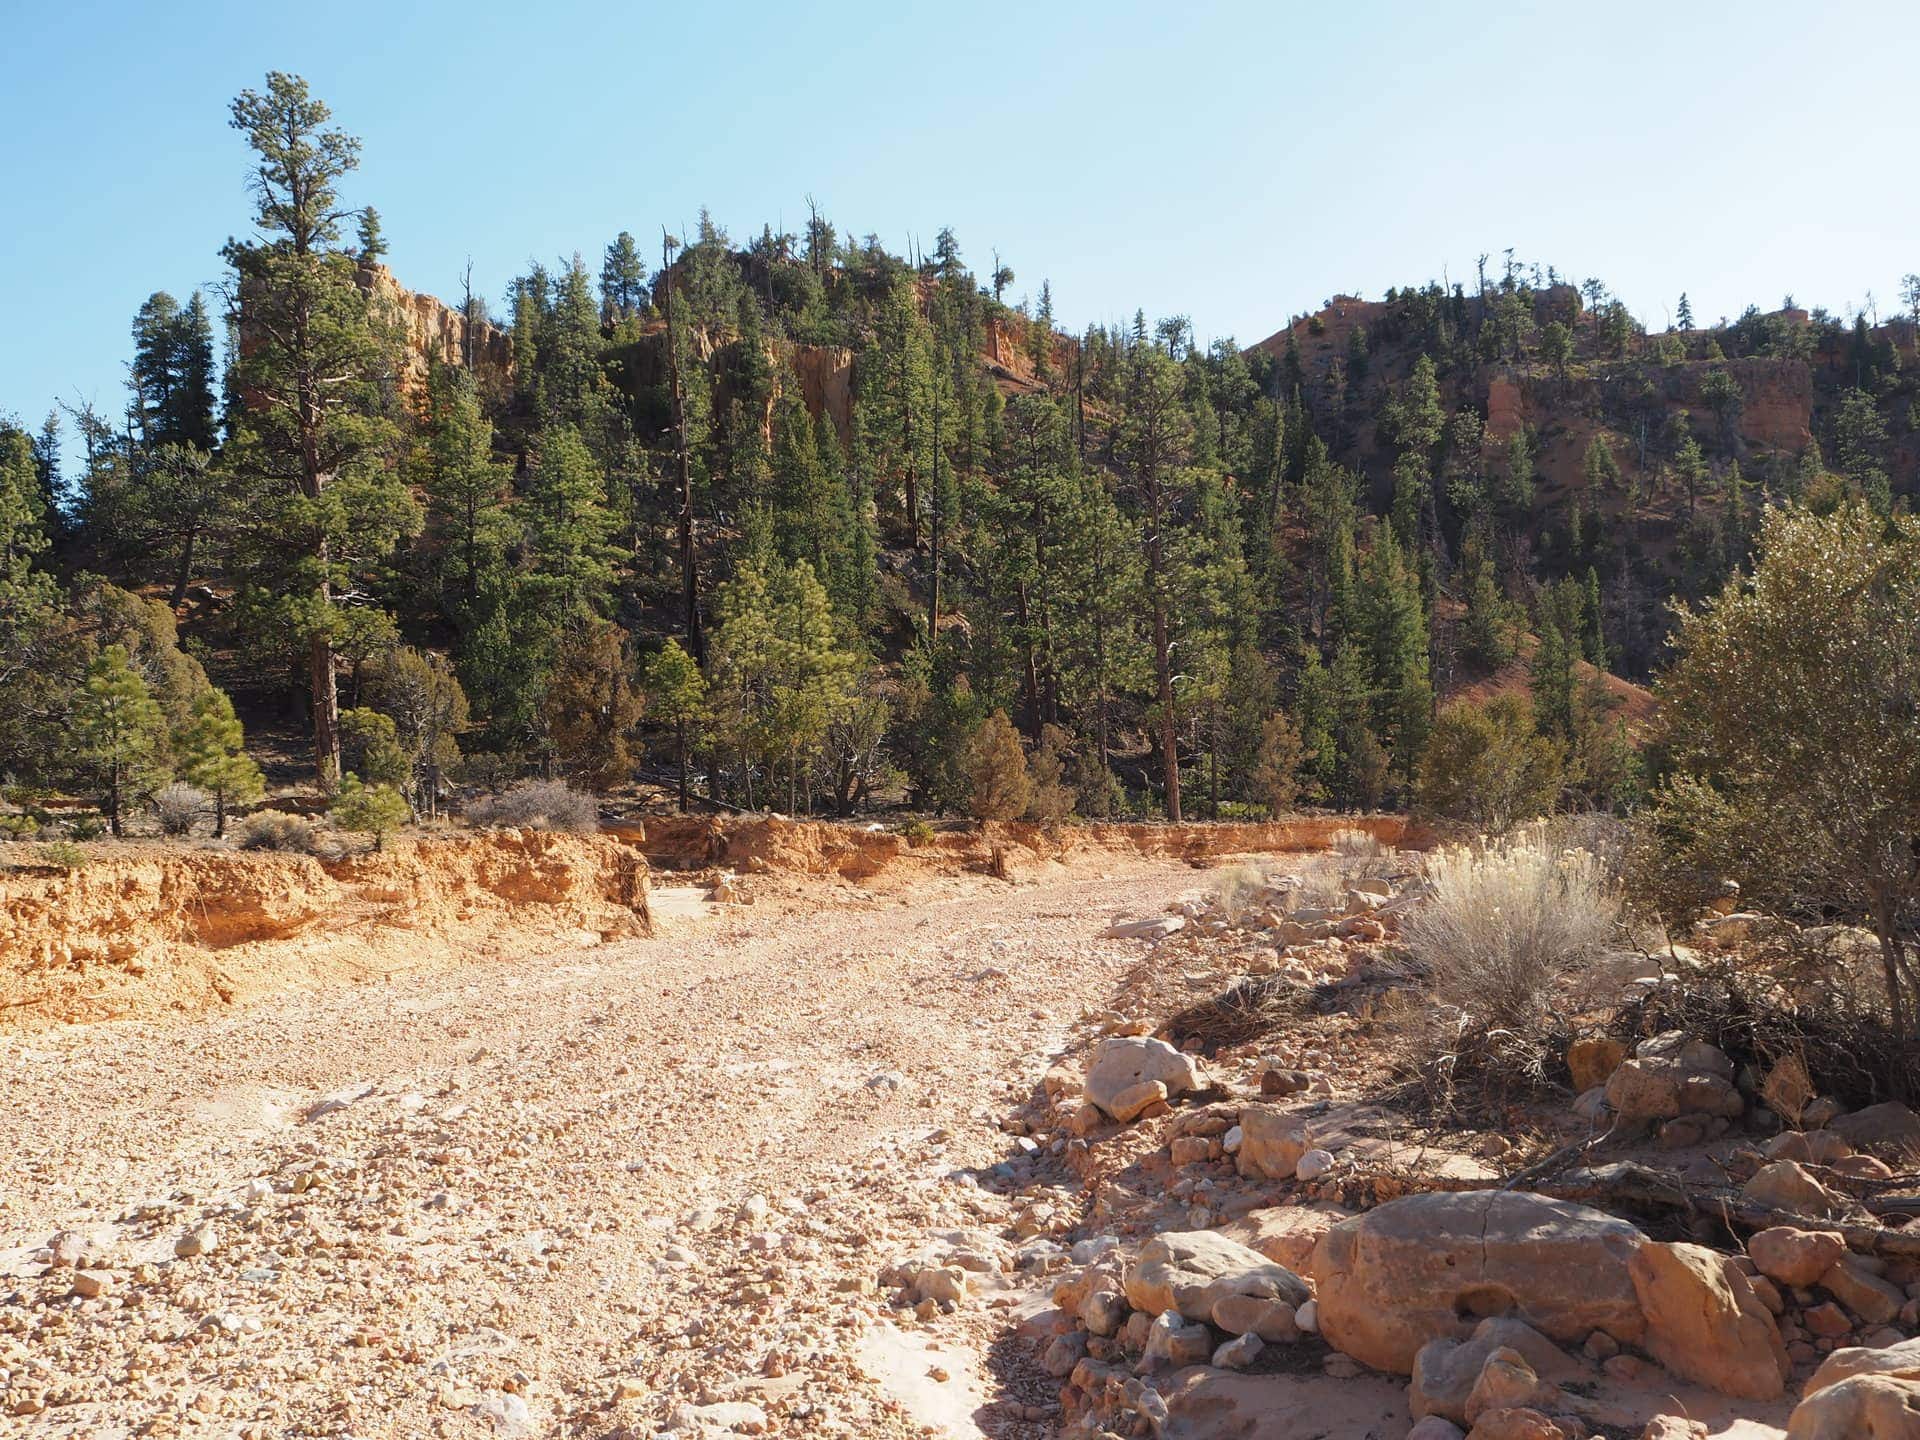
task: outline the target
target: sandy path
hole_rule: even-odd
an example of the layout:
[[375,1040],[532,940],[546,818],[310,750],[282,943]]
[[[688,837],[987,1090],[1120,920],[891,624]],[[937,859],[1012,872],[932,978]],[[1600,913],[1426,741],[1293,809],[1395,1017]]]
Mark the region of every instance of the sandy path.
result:
[[[195,1022],[84,1027],[0,1041],[6,1088],[0,1137],[0,1424],[49,1435],[651,1435],[685,1405],[705,1406],[704,1423],[782,1434],[910,1434],[916,1427],[853,1364],[884,1306],[869,1282],[933,1225],[1001,1227],[1006,1207],[965,1172],[1011,1153],[993,1122],[1033,1083],[1083,1007],[1102,1003],[1138,947],[1094,938],[1113,913],[1152,910],[1205,880],[1185,865],[1104,860],[1100,877],[1061,871],[1019,886],[974,879],[800,913],[756,906],[649,940],[281,999]],[[46,1271],[35,1249],[71,1228],[111,1277],[105,1296],[75,1298],[71,1270]],[[1007,1437],[1047,1433],[1013,1406],[978,1413],[987,1432]],[[210,1222],[211,1252],[176,1260],[176,1240]]]

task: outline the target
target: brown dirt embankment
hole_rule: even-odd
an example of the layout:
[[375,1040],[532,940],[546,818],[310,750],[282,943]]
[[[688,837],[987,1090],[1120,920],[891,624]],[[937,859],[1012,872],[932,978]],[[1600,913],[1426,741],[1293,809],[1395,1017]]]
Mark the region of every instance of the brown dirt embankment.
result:
[[407,970],[446,968],[477,958],[504,958],[647,933],[647,864],[637,850],[615,837],[501,830],[399,840],[384,851],[329,861],[306,855],[236,852],[156,844],[93,846],[88,865],[70,872],[28,869],[0,871],[0,1025],[21,1026],[198,1011],[283,990],[376,979]]
[[663,817],[619,831],[642,847],[654,865],[691,869],[722,868],[758,874],[835,876],[856,880],[968,873],[1015,873],[1041,863],[1097,864],[1102,856],[1179,859],[1197,864],[1239,854],[1302,852],[1325,849],[1341,831],[1362,830],[1386,844],[1421,848],[1432,838],[1404,815],[1306,816],[1271,822],[1225,822],[1176,825],[1104,822],[1047,826],[1017,821],[950,825],[917,839],[878,824],[797,821],[778,817]]

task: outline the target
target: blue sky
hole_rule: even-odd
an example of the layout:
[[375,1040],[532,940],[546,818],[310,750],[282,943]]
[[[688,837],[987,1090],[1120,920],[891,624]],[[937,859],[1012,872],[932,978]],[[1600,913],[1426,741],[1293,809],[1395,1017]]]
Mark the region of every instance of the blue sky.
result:
[[811,192],[843,232],[877,232],[894,250],[950,224],[982,274],[995,247],[1016,272],[1015,297],[1049,279],[1064,323],[1185,312],[1201,335],[1256,340],[1331,294],[1472,273],[1475,255],[1508,247],[1580,277],[1598,275],[1657,326],[1684,289],[1702,320],[1794,293],[1802,304],[1894,306],[1900,276],[1920,267],[1920,115],[1910,95],[1920,9],[1910,3],[1517,5],[1208,3],[938,7],[860,0],[831,4],[404,4],[349,6],[0,2],[0,197],[0,409],[35,423],[57,397],[120,410],[130,317],[153,289],[185,294],[220,278],[219,246],[248,223],[243,144],[225,124],[228,99],[275,67],[303,74],[366,148],[348,198],[381,209],[395,270],[413,288],[454,295],[467,257],[490,301],[530,259],[597,252],[622,227],[655,249],[661,224],[689,226],[703,203],[738,237],[770,220],[798,230]]

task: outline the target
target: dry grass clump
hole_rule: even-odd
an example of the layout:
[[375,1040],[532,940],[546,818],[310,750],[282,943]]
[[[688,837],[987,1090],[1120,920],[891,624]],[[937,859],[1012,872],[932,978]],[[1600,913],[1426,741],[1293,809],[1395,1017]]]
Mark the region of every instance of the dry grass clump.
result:
[[593,833],[599,829],[598,806],[592,796],[572,789],[563,782],[551,780],[523,780],[499,794],[477,799],[465,807],[466,818],[475,825],[493,828],[529,828],[576,833]]
[[280,811],[265,810],[243,818],[234,829],[234,842],[240,849],[312,854],[319,848],[319,829],[310,819]]
[[1213,900],[1220,910],[1230,921],[1238,921],[1251,905],[1266,889],[1266,877],[1252,864],[1242,863],[1224,870],[1213,883]]
[[1284,976],[1242,977],[1223,991],[1190,1005],[1172,1017],[1167,1026],[1174,1043],[1181,1047],[1196,1039],[1206,1053],[1248,1044],[1292,1023],[1310,1010],[1318,992]]
[[154,794],[153,802],[162,833],[172,837],[187,836],[199,819],[212,812],[212,797],[197,787],[177,781],[166,785]]
[[1402,918],[1402,943],[1424,1003],[1407,1007],[1408,1038],[1415,1047],[1409,1066],[1435,1089],[1446,1091],[1471,1075],[1496,1088],[1530,1088],[1546,1083],[1572,1029],[1571,1017],[1594,1006],[1597,968],[1620,925],[1621,905],[1600,858],[1584,850],[1555,848],[1539,830],[1529,829],[1502,841],[1445,849],[1429,857],[1425,873],[1430,895]]

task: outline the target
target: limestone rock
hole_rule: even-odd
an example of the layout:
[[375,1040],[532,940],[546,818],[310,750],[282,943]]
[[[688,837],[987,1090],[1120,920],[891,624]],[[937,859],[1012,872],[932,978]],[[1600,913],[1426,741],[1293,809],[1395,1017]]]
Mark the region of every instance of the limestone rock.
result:
[[1546,1414],[1535,1409],[1521,1407],[1493,1410],[1482,1415],[1468,1434],[1468,1440],[1572,1440],[1567,1431]]
[[1870,1325],[1886,1325],[1898,1316],[1907,1298],[1903,1291],[1845,1258],[1827,1270],[1818,1283],[1853,1314]]
[[1213,1353],[1211,1362],[1214,1366],[1225,1369],[1244,1369],[1256,1359],[1263,1348],[1263,1342],[1259,1334],[1249,1331],[1218,1346]]
[[1377,1369],[1408,1375],[1422,1346],[1436,1338],[1464,1339],[1487,1316],[1509,1315],[1562,1342],[1577,1342],[1598,1328],[1625,1343],[1639,1343],[1646,1328],[1627,1263],[1646,1239],[1636,1227],[1596,1210],[1530,1193],[1487,1191],[1422,1193],[1392,1201],[1331,1228],[1316,1248],[1312,1268],[1317,1287],[1317,1324],[1331,1345]]
[[1208,1362],[1214,1347],[1212,1333],[1205,1324],[1183,1322],[1177,1313],[1170,1310],[1160,1315],[1150,1326],[1137,1371],[1143,1374],[1161,1368],[1175,1368]]
[[1284,1301],[1243,1294],[1229,1294],[1218,1299],[1209,1311],[1209,1318],[1215,1327],[1232,1336],[1252,1334],[1267,1342],[1291,1342],[1299,1337],[1294,1306]]
[[1717,1252],[1692,1244],[1646,1242],[1633,1257],[1628,1268],[1646,1320],[1645,1346],[1649,1353],[1672,1373],[1737,1397],[1764,1400],[1782,1395],[1792,1367],[1777,1325],[1740,1270]]
[[1581,1036],[1568,1045],[1566,1060],[1573,1079],[1573,1087],[1577,1094],[1604,1085],[1626,1057],[1625,1044],[1609,1036]]
[[1473,1424],[1484,1414],[1504,1409],[1531,1408],[1549,1412],[1560,1405],[1562,1396],[1558,1387],[1543,1381],[1518,1352],[1503,1348],[1494,1351],[1488,1358],[1465,1404],[1466,1423]]
[[1253,1178],[1272,1180],[1293,1179],[1299,1161],[1313,1146],[1306,1119],[1294,1113],[1269,1104],[1250,1104],[1241,1109],[1239,1120],[1243,1138],[1235,1157],[1239,1174]]
[[1920,1116],[1904,1104],[1888,1101],[1832,1119],[1827,1128],[1840,1136],[1857,1150],[1889,1150],[1905,1153],[1920,1153]]
[[1305,1273],[1310,1269],[1313,1250],[1320,1237],[1336,1223],[1350,1217],[1350,1212],[1336,1206],[1316,1204],[1309,1206],[1271,1206],[1254,1211],[1227,1227],[1225,1232],[1272,1261],[1297,1273]]
[[1878,1375],[1861,1374],[1810,1394],[1795,1408],[1788,1425],[1787,1440],[1920,1440],[1920,1383]]
[[1215,1306],[1228,1296],[1246,1296],[1298,1306],[1309,1298],[1308,1289],[1299,1276],[1216,1231],[1190,1231],[1158,1235],[1147,1241],[1125,1279],[1125,1296],[1134,1309],[1156,1316],[1172,1310],[1190,1321],[1210,1321]]
[[1107,1037],[1096,1049],[1085,1080],[1086,1097],[1115,1119],[1124,1118],[1115,1109],[1117,1098],[1130,1089],[1155,1081],[1165,1087],[1164,1095],[1173,1096],[1201,1087],[1203,1082],[1195,1060],[1166,1043],[1146,1036]]
[[1762,1275],[1787,1286],[1804,1289],[1811,1287],[1848,1252],[1846,1242],[1840,1232],[1801,1230],[1788,1226],[1778,1226],[1757,1232],[1749,1238],[1747,1248],[1749,1255]]
[[1755,1203],[1790,1214],[1827,1218],[1846,1213],[1851,1207],[1846,1200],[1830,1192],[1799,1164],[1790,1160],[1777,1160],[1759,1170],[1742,1188],[1743,1195]]
[[1806,1383],[1802,1394],[1807,1396],[1856,1376],[1869,1375],[1920,1383],[1920,1337],[1884,1348],[1846,1347],[1832,1351]]
[[1461,1424],[1467,1424],[1467,1402],[1491,1356],[1502,1351],[1520,1356],[1535,1375],[1557,1380],[1568,1380],[1586,1372],[1550,1340],[1522,1321],[1505,1317],[1483,1320],[1466,1341],[1438,1338],[1424,1345],[1417,1354],[1408,1388],[1409,1409],[1415,1418],[1436,1414]]
[[1708,1440],[1708,1429],[1703,1423],[1678,1416],[1664,1415],[1655,1417],[1648,1422],[1639,1440]]

